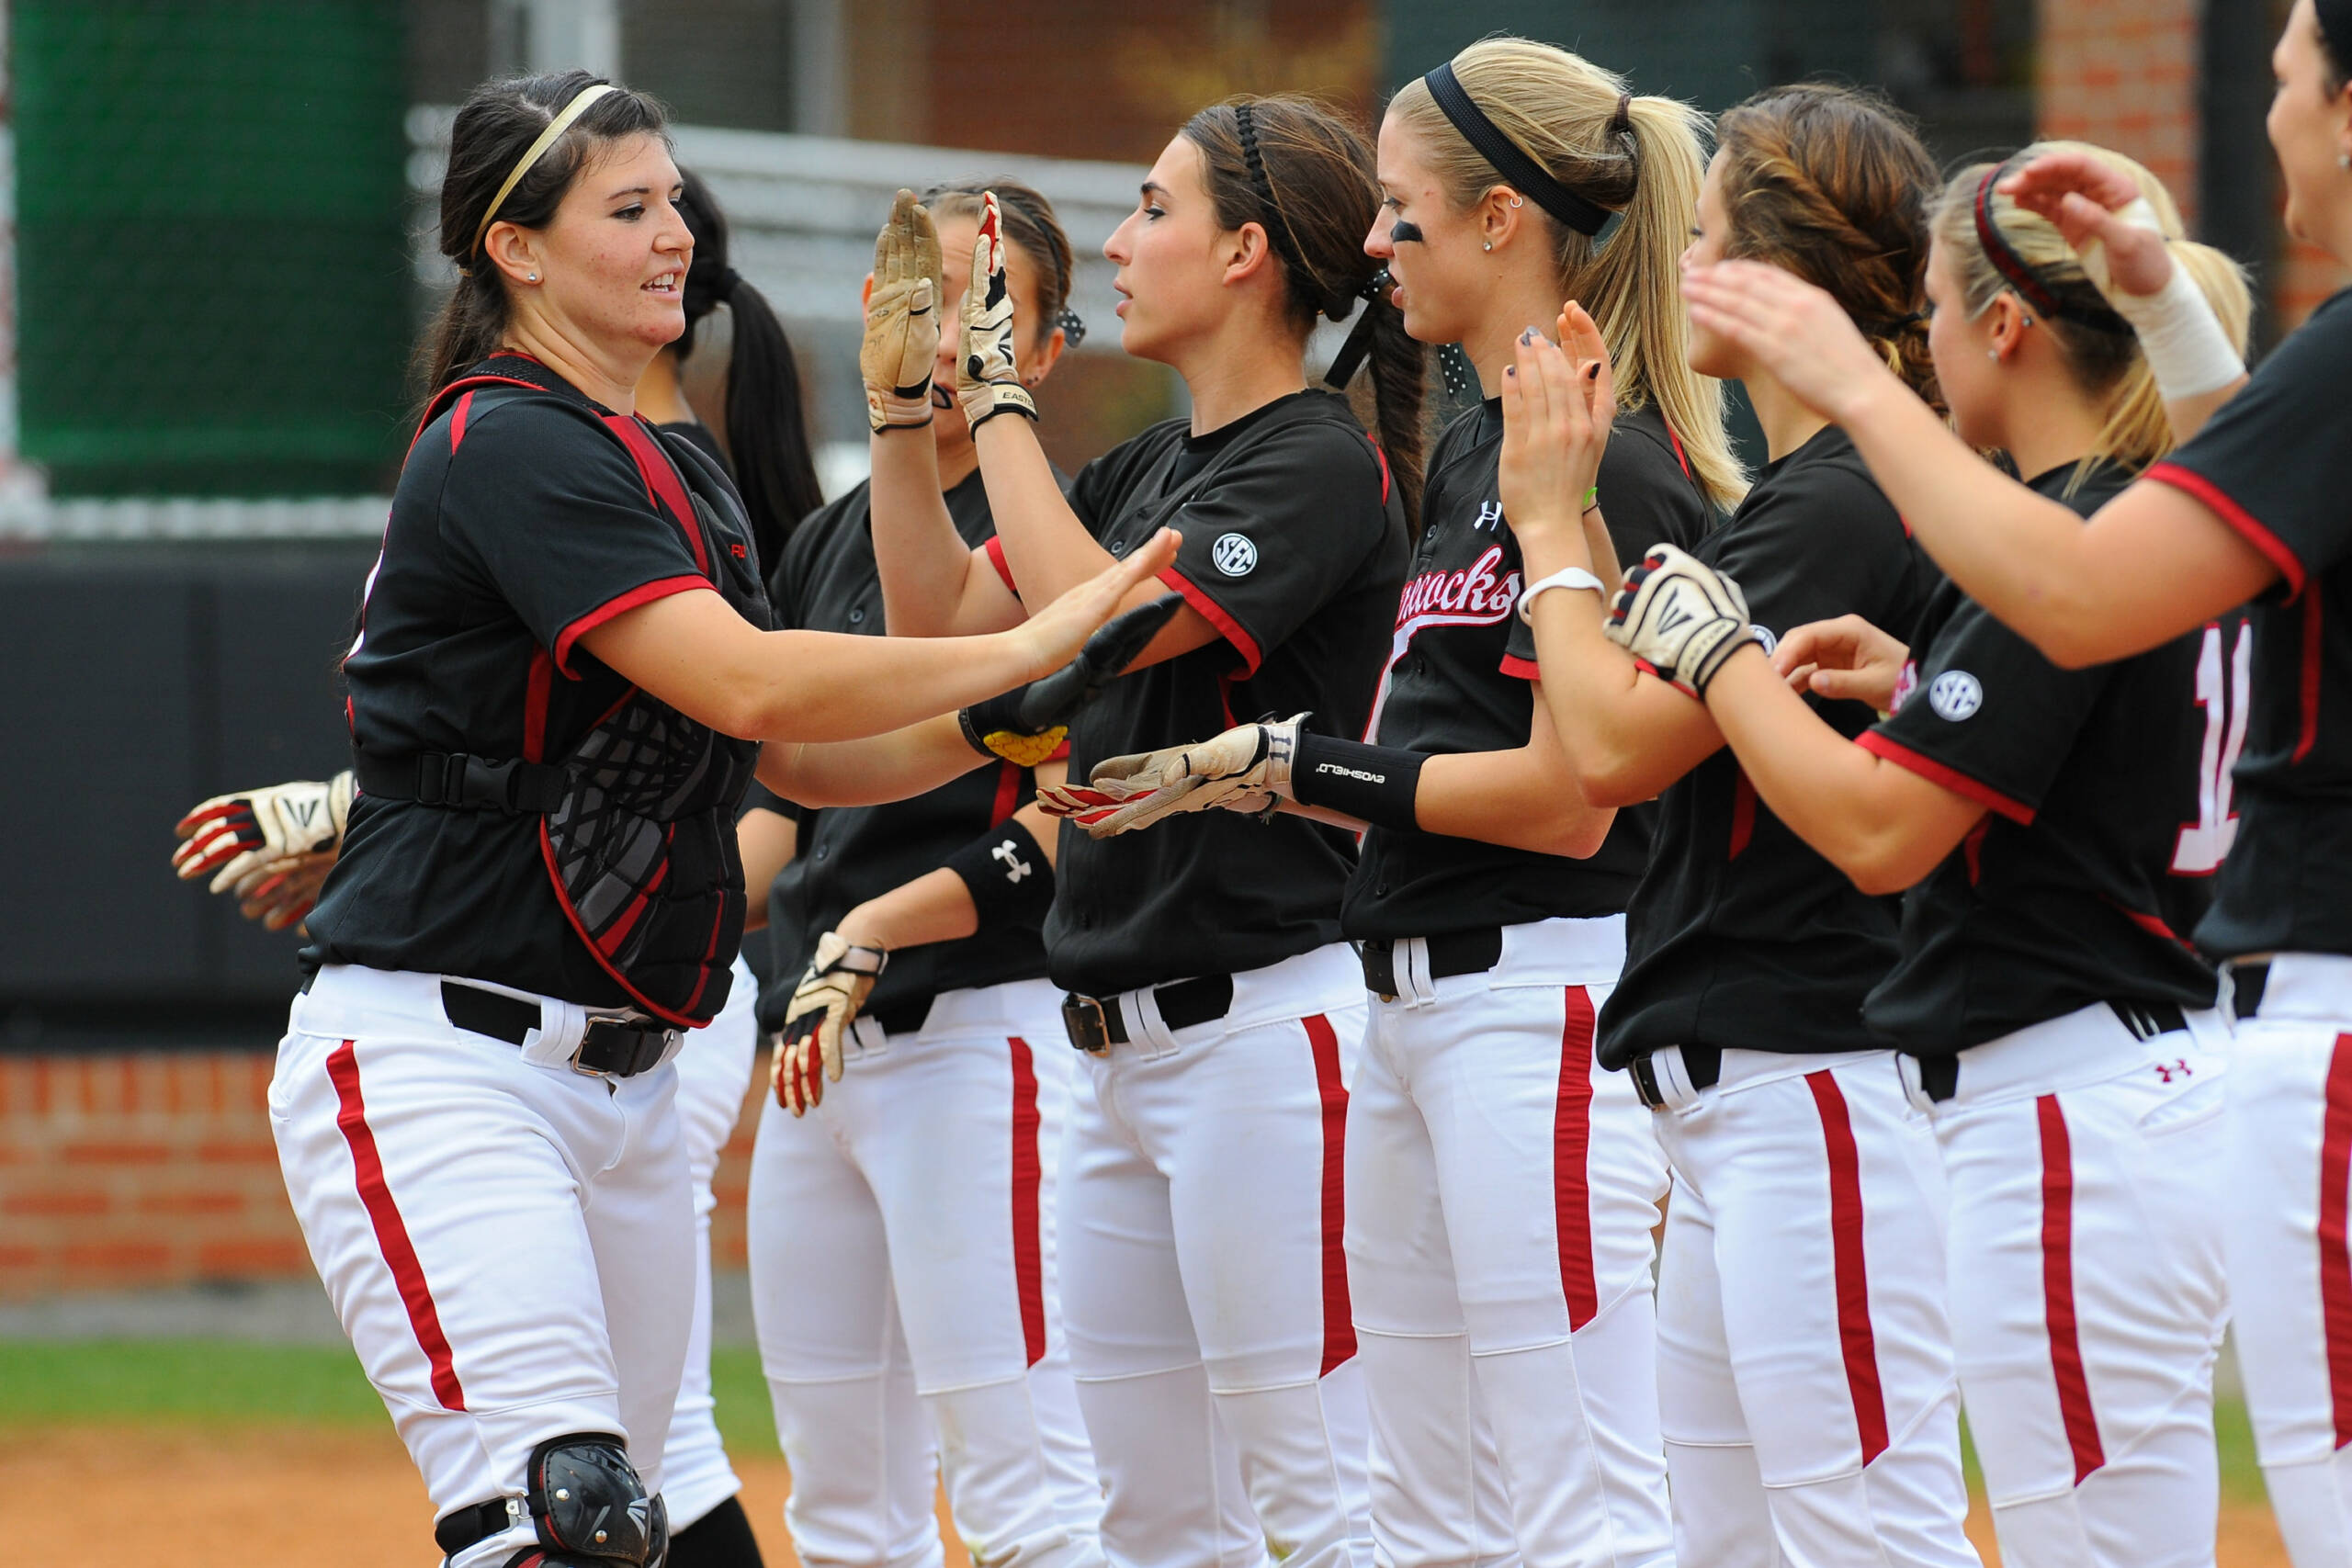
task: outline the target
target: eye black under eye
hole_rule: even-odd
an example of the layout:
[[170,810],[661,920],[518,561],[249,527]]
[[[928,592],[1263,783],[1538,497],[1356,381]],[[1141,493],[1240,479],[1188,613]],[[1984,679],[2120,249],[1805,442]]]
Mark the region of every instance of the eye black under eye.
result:
[[1399,219],[1393,224],[1390,237],[1392,243],[1423,242],[1425,238],[1423,231],[1419,225],[1409,220]]

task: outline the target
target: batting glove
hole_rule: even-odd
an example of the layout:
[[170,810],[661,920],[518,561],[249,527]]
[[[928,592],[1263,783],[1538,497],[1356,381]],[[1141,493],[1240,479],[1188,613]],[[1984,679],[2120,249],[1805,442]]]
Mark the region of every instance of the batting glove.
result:
[[789,1002],[786,1025],[776,1032],[770,1077],[778,1104],[798,1117],[821,1101],[824,1081],[839,1081],[842,1072],[842,1038],[887,966],[888,953],[879,948],[852,945],[835,931],[820,936],[809,965]]
[[975,431],[986,421],[1004,412],[1019,412],[1035,423],[1038,416],[1033,398],[1021,382],[1014,355],[1014,310],[1008,286],[999,207],[994,193],[989,193],[974,251],[970,279],[961,310],[962,331],[957,394],[970,428]]
[[1112,758],[1095,765],[1089,783],[1098,791],[1135,791],[1098,821],[1084,826],[1096,838],[1148,828],[1169,816],[1215,808],[1265,816],[1291,794],[1291,772],[1304,712],[1282,722],[1241,725],[1204,742],[1142,754]]
[[265,863],[248,873],[229,890],[238,900],[241,915],[260,921],[267,931],[279,931],[303,919],[313,907],[321,888],[339,856],[330,849]]
[[173,866],[182,881],[215,873],[208,891],[218,893],[231,890],[270,863],[300,855],[339,850],[355,789],[353,774],[347,770],[326,782],[300,781],[210,798],[198,804],[177,822],[175,831],[183,841],[173,853]]
[[938,303],[943,291],[941,249],[931,216],[909,190],[899,189],[889,219],[876,238],[873,276],[859,357],[872,429],[917,428],[932,423],[931,385],[939,342]]
[[1604,629],[1609,639],[1625,648],[1682,692],[1702,699],[1707,685],[1731,655],[1748,641],[1760,641],[1750,625],[1745,598],[1736,583],[1677,547],[1658,545],[1624,574],[1623,584],[1612,602]]
[[1050,759],[1067,738],[1069,723],[1133,661],[1182,605],[1182,594],[1170,592],[1112,618],[1090,637],[1075,659],[1049,675],[959,711],[958,717],[965,738],[979,753],[1031,769]]

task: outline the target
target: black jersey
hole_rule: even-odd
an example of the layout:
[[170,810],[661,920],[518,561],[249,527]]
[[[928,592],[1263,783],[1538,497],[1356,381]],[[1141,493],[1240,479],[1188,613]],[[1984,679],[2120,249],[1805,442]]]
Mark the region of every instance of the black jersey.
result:
[[[1182,530],[1181,555],[1163,578],[1222,632],[1222,639],[1123,677],[1072,723],[1071,776],[1082,779],[1100,760],[1206,738],[1238,722],[1311,711],[1314,730],[1355,740],[1363,733],[1408,552],[1403,512],[1384,459],[1339,397],[1311,389],[1279,400],[1196,441],[1180,420],[1159,424],[1086,466],[1069,496],[1079,517],[1115,557],[1141,545],[1164,525]],[[1339,940],[1340,897],[1354,859],[1352,836],[1288,814],[1268,822],[1216,809],[1170,818],[1148,831],[1096,840],[1066,825],[1046,941],[1052,979],[1068,989],[1102,996],[1181,978],[1255,969]]]
[[[2192,1009],[2212,1005],[2213,972],[2187,946],[2224,848],[2211,823],[2227,728],[2243,703],[2228,700],[2233,669],[2242,683],[2250,646],[2238,614],[2132,659],[2084,670],[2062,670],[1949,581],[1939,586],[1917,628],[1892,716],[1859,738],[1862,747],[1987,808],[1987,814],[1946,861],[1905,896],[1900,959],[1865,1003],[1865,1020],[1876,1032],[1916,1055],[1956,1051],[2102,1000],[2164,1001]],[[2131,481],[2128,470],[2102,467],[2069,497],[2072,463],[2031,481],[2031,488],[2088,516]]]
[[[759,1010],[763,1030],[779,1029],[817,940],[854,907],[939,867],[950,855],[1035,797],[1031,772],[1000,761],[910,799],[874,807],[821,808],[796,812],[800,828],[795,856],[776,879],[768,898],[775,962]],[[779,624],[802,629],[877,636],[884,634],[884,605],[872,536],[869,486],[864,484],[805,518],[791,536],[769,587]],[[1035,977],[1046,972],[1039,928],[995,925],[967,938],[896,951],[863,1010],[877,1017],[916,1010],[941,992]],[[967,547],[979,547],[995,534],[984,486],[978,471],[944,493],[947,509]]]
[[[737,611],[763,629],[769,624],[748,524],[723,474],[688,445],[666,437],[650,457],[667,469],[641,468],[603,410],[532,362],[502,357],[476,370],[535,382],[458,393],[416,437],[396,489],[381,555],[368,584],[362,633],[345,662],[354,747],[385,758],[429,752],[581,766],[564,807],[548,815],[447,807],[361,794],[354,804],[341,855],[310,919],[306,964],[340,963],[474,977],[593,1007],[644,1006],[683,1022],[707,1019],[722,1006],[741,931],[743,892],[731,821],[756,748],[710,734],[645,694],[576,644],[585,632],[667,594],[718,588]],[[591,743],[616,743],[631,775],[614,796],[653,784],[669,807],[591,821],[569,816],[576,784],[595,783],[617,754]],[[581,856],[647,846],[647,863],[580,866]],[[656,502],[648,475],[657,470],[665,494],[683,477],[690,496]],[[637,715],[651,727],[618,736],[611,721]]]
[[[1515,613],[1523,583],[1521,552],[1499,504],[1497,474],[1503,428],[1498,399],[1455,419],[1436,445],[1422,502],[1422,530],[1397,608],[1371,738],[1383,746],[1434,754],[1515,750],[1526,745],[1532,718],[1532,681],[1540,674],[1532,628]],[[1367,831],[1342,909],[1342,926],[1350,939],[1390,939],[1563,917],[1594,917],[1623,912],[1646,863],[1653,811],[1643,806],[1620,812],[1599,852],[1578,861],[1475,840],[1374,826]],[[1661,414],[1652,405],[1617,421],[1599,476],[1605,516],[1620,559],[1631,563],[1661,540],[1690,549],[1705,532],[1713,513]]]
[[[2277,951],[2352,953],[2352,401],[2344,395],[2344,367],[2352,362],[2352,289],[2335,295],[2278,348],[2202,432],[2146,475],[2193,495],[2278,566],[2282,582],[2253,607],[2252,699],[2245,716],[2233,720],[2227,750],[2235,753],[2234,832],[2209,913],[2196,932],[2200,948],[2217,959]],[[2225,793],[2214,822],[2228,823],[2232,803]]]
[[[1881,1045],[1864,1028],[1860,1003],[1896,957],[1897,900],[1867,896],[1765,808],[1728,748],[1720,749],[1663,794],[1650,864],[1628,910],[1628,967],[1600,1017],[1602,1060],[1614,1068],[1646,1048],[1688,1043],[1817,1055]],[[1800,625],[1851,613],[1907,639],[1939,578],[1844,434],[1832,425],[1765,468],[1734,516],[1692,552],[1739,583],[1755,625],[1769,637]],[[1875,716],[1862,704],[1807,699],[1825,720],[1851,739]]]

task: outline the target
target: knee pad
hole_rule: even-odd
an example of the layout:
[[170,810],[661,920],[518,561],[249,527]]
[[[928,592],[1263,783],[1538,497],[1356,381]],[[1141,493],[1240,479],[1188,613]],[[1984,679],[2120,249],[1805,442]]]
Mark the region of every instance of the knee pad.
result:
[[[503,1568],[666,1568],[668,1541],[666,1512],[662,1498],[649,1495],[627,1456],[623,1439],[608,1434],[581,1433],[548,1439],[534,1448],[527,1463],[523,1507],[526,1507],[538,1540],[508,1560]],[[450,1556],[510,1527],[519,1512],[511,1501],[501,1499],[451,1515],[436,1530],[436,1543]]]

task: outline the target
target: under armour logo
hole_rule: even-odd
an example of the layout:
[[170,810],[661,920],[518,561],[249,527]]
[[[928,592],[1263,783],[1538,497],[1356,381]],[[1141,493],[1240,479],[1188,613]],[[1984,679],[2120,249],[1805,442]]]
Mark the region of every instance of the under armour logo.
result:
[[1503,510],[1498,501],[1488,501],[1480,502],[1479,513],[1473,526],[1482,529],[1498,528],[1503,521]]
[[2173,1064],[2154,1063],[2154,1069],[2159,1077],[2161,1082],[2167,1085],[2175,1081],[2176,1076],[2186,1078],[2193,1077],[2193,1068],[2183,1059],[2177,1058]]
[[991,852],[992,857],[1007,866],[1006,875],[1009,882],[1016,883],[1032,874],[1034,866],[1018,856],[1015,840],[1008,839],[1000,843]]

